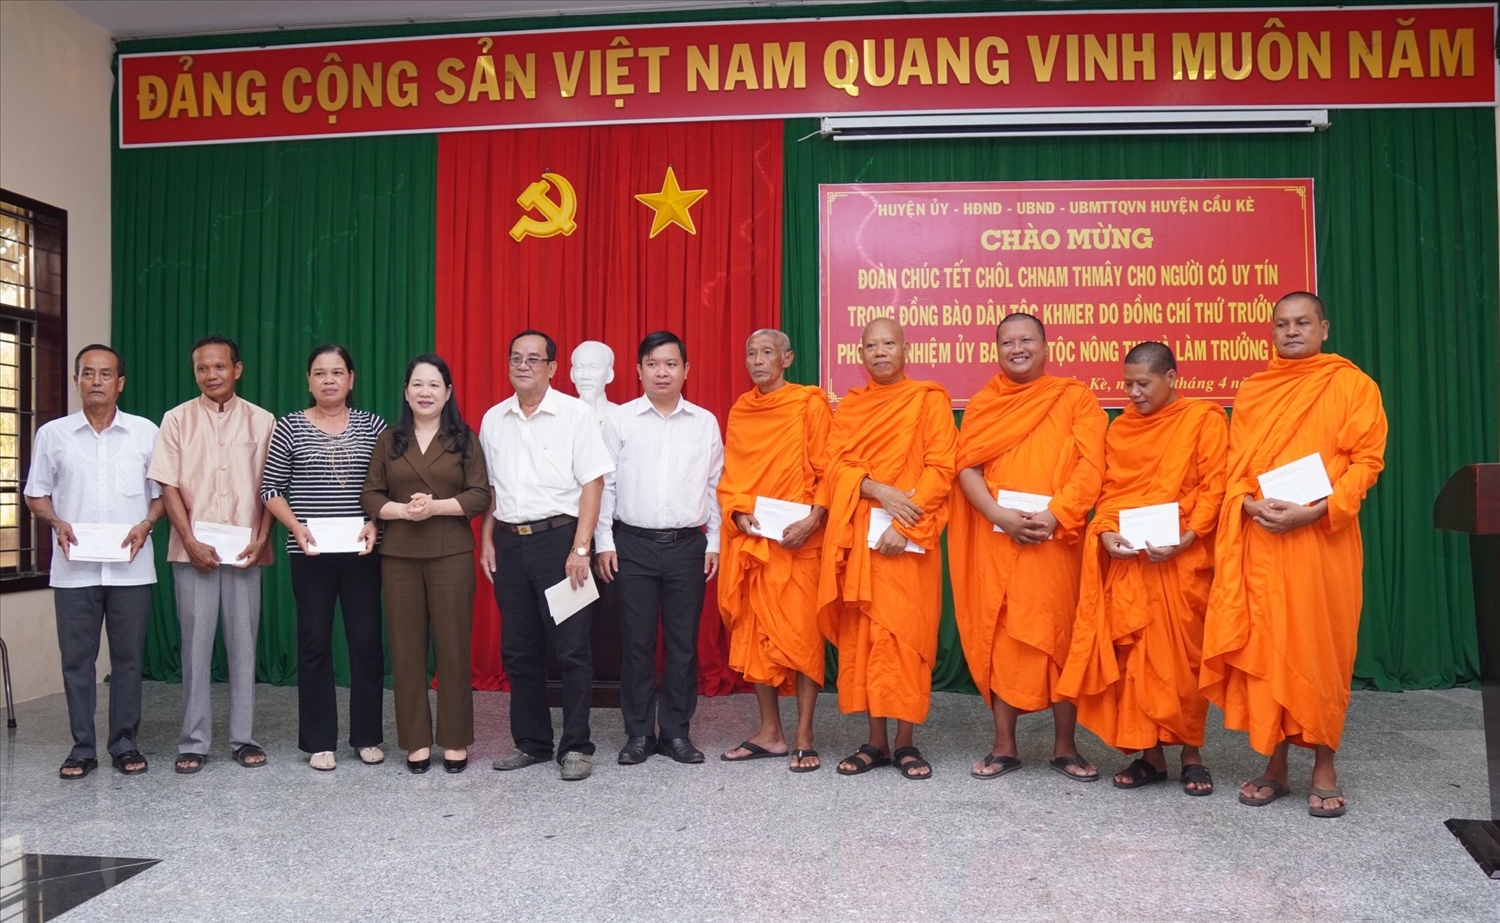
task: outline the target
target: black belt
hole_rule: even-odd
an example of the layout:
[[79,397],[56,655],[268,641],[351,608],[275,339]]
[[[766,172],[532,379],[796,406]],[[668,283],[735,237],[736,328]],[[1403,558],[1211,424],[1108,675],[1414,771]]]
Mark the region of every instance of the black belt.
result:
[[616,520],[614,524],[615,529],[662,544],[673,543],[690,537],[703,535],[702,526],[665,530],[655,530],[636,527]]
[[515,524],[499,521],[495,524],[516,535],[529,535],[564,526],[572,525],[577,522],[577,517],[568,515],[561,515],[528,523]]

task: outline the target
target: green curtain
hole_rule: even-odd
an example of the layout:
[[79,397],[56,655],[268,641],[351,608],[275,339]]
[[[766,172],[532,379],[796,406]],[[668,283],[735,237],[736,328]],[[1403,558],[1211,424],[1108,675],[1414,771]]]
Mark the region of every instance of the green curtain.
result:
[[[304,142],[116,150],[113,161],[113,342],[129,363],[124,407],[158,421],[167,409],[198,394],[188,361],[191,344],[205,333],[223,333],[240,343],[245,370],[238,393],[279,416],[307,406],[306,356],[319,343],[340,342],[350,350],[356,363],[355,402],[391,420],[399,407],[402,374],[409,357],[433,348],[436,138],[429,134]],[[259,681],[283,684],[296,682],[296,618],[282,543],[286,533],[277,525],[275,563],[265,570],[256,673]],[[144,674],[151,679],[180,680],[180,638],[166,553],[168,526],[163,522],[155,534],[159,580],[146,648]],[[347,653],[340,624],[335,627],[337,681],[347,683]],[[215,652],[214,678],[227,677],[222,643]]]
[[[1362,689],[1442,688],[1476,681],[1478,660],[1466,539],[1431,529],[1431,504],[1448,475],[1460,465],[1496,460],[1500,414],[1500,258],[1497,254],[1495,115],[1493,109],[1337,110],[1328,131],[1308,135],[962,140],[895,142],[834,142],[814,136],[815,120],[792,120],[786,126],[783,320],[799,358],[792,371],[802,383],[818,381],[818,183],[934,181],[1314,177],[1319,292],[1330,306],[1330,349],[1351,358],[1380,383],[1391,430],[1384,474],[1362,509],[1365,596],[1354,685]],[[970,689],[946,590],[935,688]]]

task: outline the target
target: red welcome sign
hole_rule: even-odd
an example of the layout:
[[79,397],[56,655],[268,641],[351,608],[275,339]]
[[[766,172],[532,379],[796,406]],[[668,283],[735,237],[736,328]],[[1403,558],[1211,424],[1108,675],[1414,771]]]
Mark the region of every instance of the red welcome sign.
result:
[[1399,7],[1104,11],[897,16],[635,26],[455,35],[188,52],[120,55],[118,105],[121,147],[392,133],[613,123],[860,114],[1090,109],[1151,109],[1489,105],[1496,103],[1494,4]]
[[1011,313],[1034,313],[1047,327],[1050,372],[1087,382],[1107,408],[1126,404],[1121,375],[1124,356],[1137,341],[1161,341],[1172,348],[1179,361],[1178,391],[1229,405],[1245,376],[1266,367],[1273,303],[1287,291],[1316,291],[1312,179],[1222,180],[942,183],[821,186],[821,384],[834,400],[868,381],[858,354],[861,328],[876,317],[896,318],[906,333],[910,377],[942,381],[959,409],[998,371],[994,326]]

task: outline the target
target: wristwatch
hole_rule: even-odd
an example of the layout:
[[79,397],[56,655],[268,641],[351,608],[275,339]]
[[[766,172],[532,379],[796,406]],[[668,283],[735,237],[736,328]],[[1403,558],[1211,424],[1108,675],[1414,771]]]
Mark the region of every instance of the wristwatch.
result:
[[589,557],[589,549],[585,546],[577,546],[572,549],[573,553],[581,557]]

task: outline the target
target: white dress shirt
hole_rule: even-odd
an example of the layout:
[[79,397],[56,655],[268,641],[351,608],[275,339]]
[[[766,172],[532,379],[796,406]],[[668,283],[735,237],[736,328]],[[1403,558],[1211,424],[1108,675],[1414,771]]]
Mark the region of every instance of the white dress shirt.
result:
[[[147,518],[151,501],[162,494],[160,485],[146,478],[159,428],[148,419],[117,410],[111,424],[97,433],[81,411],[45,424],[36,433],[33,461],[24,491],[27,497],[50,497],[57,516],[67,523],[102,523],[134,526]],[[50,586],[57,588],[148,585],[156,582],[152,541],[149,537],[132,562],[77,562],[67,560],[60,549],[54,552],[50,568]]]
[[583,485],[615,470],[590,405],[549,387],[531,417],[522,416],[517,396],[510,397],[485,412],[479,434],[495,499],[494,519],[518,525],[563,515],[578,516]]
[[606,478],[595,542],[598,552],[616,551],[612,527],[615,520],[640,528],[666,530],[707,526],[707,551],[719,551],[721,513],[715,492],[724,466],[723,444],[717,420],[706,410],[681,397],[672,413],[662,416],[645,396],[621,405],[603,424],[604,443],[615,463],[615,472]]

